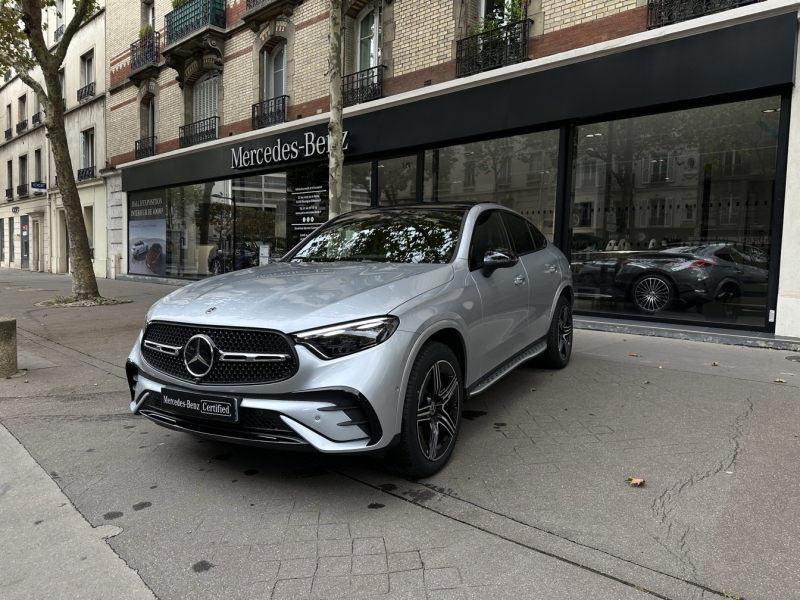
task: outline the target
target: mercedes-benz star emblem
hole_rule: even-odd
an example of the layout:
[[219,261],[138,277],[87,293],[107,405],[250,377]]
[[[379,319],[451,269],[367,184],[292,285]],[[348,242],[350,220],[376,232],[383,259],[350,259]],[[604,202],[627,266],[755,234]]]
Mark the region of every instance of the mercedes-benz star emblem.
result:
[[205,311],[207,315],[215,311],[217,307],[213,306],[209,308]]
[[202,334],[198,334],[191,337],[184,348],[184,362],[186,367],[190,374],[198,378],[201,378],[209,374],[213,366],[216,352],[216,348],[212,339],[206,335]]

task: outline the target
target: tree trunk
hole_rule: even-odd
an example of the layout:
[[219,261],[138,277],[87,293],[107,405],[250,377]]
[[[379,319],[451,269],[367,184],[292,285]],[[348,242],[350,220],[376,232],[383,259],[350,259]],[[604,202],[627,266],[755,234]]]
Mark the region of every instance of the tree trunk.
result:
[[46,122],[56,169],[63,206],[65,211],[69,248],[69,258],[72,268],[73,294],[77,300],[92,300],[99,296],[97,283],[93,268],[86,227],[71,158],[69,152],[64,123],[64,114],[61,93],[61,85],[56,72],[45,74],[50,115]]
[[341,38],[342,26],[342,5],[341,0],[330,0],[329,35],[329,71],[330,116],[328,128],[329,140],[329,217],[334,217],[340,214],[341,210],[343,163],[343,111],[341,70],[342,66]]

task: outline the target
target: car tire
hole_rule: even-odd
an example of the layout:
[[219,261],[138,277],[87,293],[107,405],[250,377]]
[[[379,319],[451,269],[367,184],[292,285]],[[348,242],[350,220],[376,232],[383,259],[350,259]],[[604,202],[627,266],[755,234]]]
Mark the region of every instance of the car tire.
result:
[[[405,396],[402,417],[400,442],[389,457],[395,466],[406,475],[415,478],[429,477],[440,471],[450,459],[459,434],[464,396],[463,380],[459,363],[453,351],[442,343],[428,342],[423,346],[413,364]],[[437,406],[431,415],[431,404]]]
[[568,299],[562,295],[556,305],[547,336],[547,348],[541,357],[542,366],[551,369],[563,369],[569,363],[573,342],[573,324],[572,307]]
[[647,274],[636,279],[632,285],[630,294],[631,300],[638,311],[648,314],[653,314],[666,309],[672,304],[675,297],[672,282],[667,278],[657,274]]
[[222,264],[219,259],[215,259],[211,262],[210,269],[210,275],[218,275],[222,273]]

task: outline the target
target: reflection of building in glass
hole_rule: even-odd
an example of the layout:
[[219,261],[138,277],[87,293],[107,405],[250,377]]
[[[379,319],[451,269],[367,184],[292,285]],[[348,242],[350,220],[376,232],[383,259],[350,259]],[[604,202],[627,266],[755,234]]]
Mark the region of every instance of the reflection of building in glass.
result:
[[[704,305],[724,304],[719,319],[763,326],[766,317],[767,271],[771,240],[769,230],[776,165],[778,114],[767,110],[779,101],[774,98],[756,100],[578,127],[572,203],[571,242],[573,268],[582,307],[610,312],[637,310],[655,311],[694,308],[705,313]],[[648,284],[648,298],[662,298],[648,308],[635,297]]]

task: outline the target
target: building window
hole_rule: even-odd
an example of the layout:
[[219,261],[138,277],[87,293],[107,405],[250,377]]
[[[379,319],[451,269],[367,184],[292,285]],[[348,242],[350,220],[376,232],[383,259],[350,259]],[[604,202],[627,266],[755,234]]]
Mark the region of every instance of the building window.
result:
[[4,219],[0,219],[0,262],[5,261],[5,239]]
[[56,28],[61,27],[64,23],[64,0],[56,0]]
[[197,122],[217,115],[218,85],[218,77],[214,76],[203,80],[195,85],[193,89],[193,122]]
[[12,126],[12,109],[11,104],[8,104],[6,108],[6,130],[10,130]]
[[41,150],[37,149],[34,153],[34,181],[39,182],[43,181],[42,175],[42,171]]
[[65,78],[65,74],[64,70],[60,70],[58,75],[59,77],[63,107],[66,109],[66,93]]
[[511,156],[506,156],[501,159],[498,172],[498,184],[506,186],[511,185],[512,181],[512,161]]
[[21,96],[18,100],[18,122],[20,123],[25,121],[28,119],[27,108],[27,100],[26,96]]
[[665,152],[651,152],[645,159],[643,165],[643,183],[660,183],[672,180],[673,160],[673,156]]
[[95,82],[94,61],[94,52],[90,51],[81,57],[81,88]]
[[7,191],[13,189],[13,164],[12,160],[7,160]]
[[20,186],[27,185],[28,183],[28,170],[27,155],[19,156],[19,182]]
[[731,176],[732,175],[737,175],[741,173],[742,159],[742,152],[740,151],[732,150],[723,152],[722,171],[723,175]]
[[476,164],[474,160],[469,161],[464,161],[464,179],[463,184],[464,188],[474,188],[476,183]]
[[285,70],[286,44],[281,44],[270,51],[265,49],[262,53],[262,59],[264,71],[263,76],[262,100],[267,100],[279,97],[285,95]]
[[80,159],[81,169],[87,169],[95,166],[94,130],[92,128],[81,133],[81,152]]
[[14,217],[9,217],[8,231],[9,243],[9,262],[13,262],[15,258],[15,254],[14,252],[15,248],[14,241]]
[[155,4],[153,0],[152,0],[148,2],[142,2],[142,14],[141,23],[142,27],[149,25],[155,31]]
[[356,70],[359,71],[377,66],[380,62],[381,15],[380,8],[369,8],[359,15],[356,28],[357,42]]

